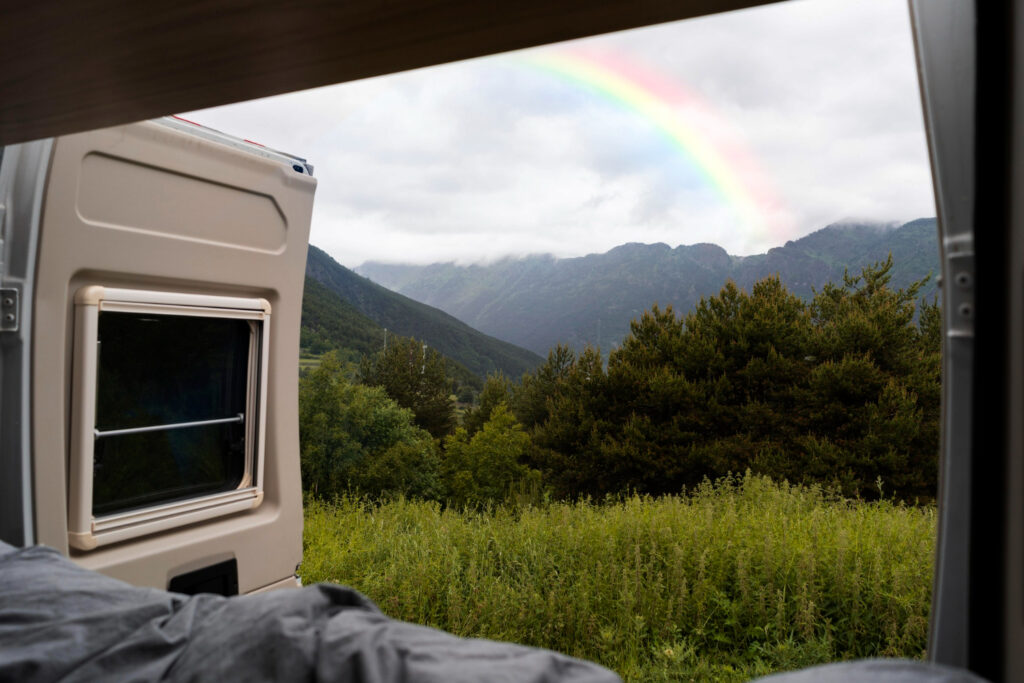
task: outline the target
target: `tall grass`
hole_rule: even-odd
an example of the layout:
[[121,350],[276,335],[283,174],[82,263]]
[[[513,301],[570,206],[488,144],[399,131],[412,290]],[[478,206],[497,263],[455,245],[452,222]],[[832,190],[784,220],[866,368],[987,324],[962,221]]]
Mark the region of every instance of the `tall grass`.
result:
[[739,480],[727,479],[682,496],[655,498],[635,496],[615,501],[496,507],[486,511],[456,511],[433,503],[399,500],[379,505],[354,498],[307,505],[302,581],[345,583],[365,593],[392,617],[438,627],[462,635],[520,642],[598,661],[631,680],[686,679],[743,680],[752,676],[836,659],[880,655],[918,657],[924,653],[929,607],[935,525],[934,507],[916,508],[887,502],[844,501],[816,489],[794,487],[749,475]]

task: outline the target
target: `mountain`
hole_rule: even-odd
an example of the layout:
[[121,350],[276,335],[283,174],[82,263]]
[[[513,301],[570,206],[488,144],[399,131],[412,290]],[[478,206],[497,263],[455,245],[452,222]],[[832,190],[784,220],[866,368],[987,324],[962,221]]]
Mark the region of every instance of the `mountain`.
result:
[[[446,313],[380,286],[342,266],[317,247],[310,245],[307,260],[307,282],[303,313],[304,340],[311,343],[317,340],[340,337],[345,341],[341,345],[364,353],[379,349],[383,343],[383,327],[390,333],[422,340],[434,349],[480,376],[499,370],[511,377],[517,377],[542,363],[541,357],[527,350],[485,335]],[[340,300],[343,305],[338,305],[331,297]]]
[[938,290],[935,277],[939,272],[936,220],[927,217],[901,225],[854,223],[834,224],[756,256],[736,257],[715,244],[698,244],[672,248],[665,244],[624,244],[604,253],[560,260],[548,255],[505,259],[486,266],[443,263],[425,266],[395,265],[369,262],[356,269],[358,273],[414,299],[442,309],[479,330],[544,355],[559,341],[580,348],[587,343],[597,344],[607,351],[622,340],[629,329],[629,322],[656,303],[685,313],[703,297],[716,294],[729,278],[748,290],[758,279],[778,273],[790,290],[807,299],[827,281],[840,282],[845,268],[855,274],[866,264],[885,259],[891,251],[894,259],[893,286],[903,287],[930,274],[934,275],[921,293],[930,299]]
[[[361,356],[379,351],[382,346],[385,333],[383,328],[362,314],[319,282],[307,276],[305,282],[302,309],[300,345],[303,353],[318,355],[331,350],[339,351],[344,360],[358,362]],[[454,379],[456,392],[461,387],[468,387],[470,392],[479,391],[483,385],[483,378],[451,358],[446,357],[448,376]]]

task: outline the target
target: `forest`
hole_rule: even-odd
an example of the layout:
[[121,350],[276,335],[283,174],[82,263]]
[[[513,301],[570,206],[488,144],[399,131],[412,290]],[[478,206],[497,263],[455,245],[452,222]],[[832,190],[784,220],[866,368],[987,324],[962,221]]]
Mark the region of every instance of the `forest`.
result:
[[909,503],[934,501],[937,482],[941,341],[939,304],[917,299],[925,280],[903,288],[890,288],[892,257],[825,285],[808,302],[793,294],[774,275],[755,282],[749,292],[729,282],[686,315],[655,305],[632,322],[629,334],[606,355],[598,348],[554,347],[541,367],[514,379],[497,372],[488,376],[474,404],[459,411],[453,391],[457,381],[443,356],[415,339],[394,337],[386,349],[363,355],[358,365],[329,352],[299,379],[303,483],[312,496],[328,499],[352,491],[378,498],[400,495],[465,506],[499,502],[511,495],[566,500],[633,493],[658,495],[682,492],[706,480],[746,471],[795,484],[819,484],[866,501],[887,495]]

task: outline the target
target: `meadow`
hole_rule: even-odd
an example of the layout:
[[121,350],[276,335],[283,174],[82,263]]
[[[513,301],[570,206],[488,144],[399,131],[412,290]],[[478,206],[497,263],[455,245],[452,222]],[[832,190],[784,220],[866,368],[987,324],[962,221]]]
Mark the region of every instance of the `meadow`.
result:
[[627,681],[692,680],[744,681],[759,675],[841,659],[877,656],[923,657],[926,645],[936,525],[935,506],[914,506],[888,500],[849,500],[816,486],[797,487],[749,474],[741,478],[728,477],[676,496],[632,496],[570,502],[512,502],[479,509],[456,509],[431,501],[393,500],[381,503],[350,494],[329,502],[307,500],[301,577],[305,584],[327,581],[353,586],[371,598],[391,617],[434,626],[463,636],[512,641],[555,650],[598,662],[618,672]]

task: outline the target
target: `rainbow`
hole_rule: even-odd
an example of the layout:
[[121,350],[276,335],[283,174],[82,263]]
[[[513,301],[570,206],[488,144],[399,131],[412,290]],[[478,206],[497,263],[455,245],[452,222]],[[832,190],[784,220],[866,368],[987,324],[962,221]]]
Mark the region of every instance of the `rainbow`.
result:
[[631,111],[647,120],[677,148],[702,178],[734,212],[742,226],[764,239],[780,243],[786,239],[775,218],[781,214],[783,206],[765,178],[753,156],[737,141],[740,136],[722,126],[726,118],[719,115],[701,98],[678,83],[669,81],[653,70],[617,55],[577,50],[562,50],[535,50],[522,55],[521,62],[578,86],[582,86],[616,105]]

